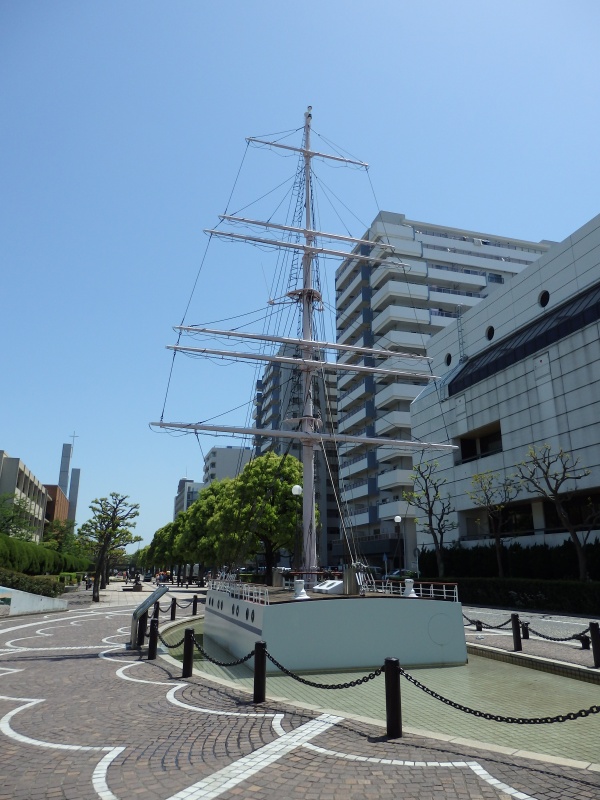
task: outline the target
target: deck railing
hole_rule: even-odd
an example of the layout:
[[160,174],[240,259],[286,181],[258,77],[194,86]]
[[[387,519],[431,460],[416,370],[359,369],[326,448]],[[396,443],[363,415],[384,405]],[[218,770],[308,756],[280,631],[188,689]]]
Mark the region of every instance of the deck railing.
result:
[[230,597],[243,600],[250,603],[265,605],[269,605],[269,598],[268,589],[261,585],[257,585],[226,578],[209,581],[208,588],[217,591],[226,593]]
[[[415,581],[413,587],[417,598],[426,599],[444,600],[454,602],[458,602],[458,586],[454,583],[450,583],[423,581]],[[370,593],[375,593],[402,596],[404,595],[405,587],[404,583],[400,581],[386,580],[377,580],[367,577],[365,583],[365,590]]]

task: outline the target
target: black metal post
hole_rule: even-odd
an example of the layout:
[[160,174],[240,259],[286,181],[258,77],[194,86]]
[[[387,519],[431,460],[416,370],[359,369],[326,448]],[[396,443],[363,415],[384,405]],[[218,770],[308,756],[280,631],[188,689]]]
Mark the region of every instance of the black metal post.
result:
[[176,617],[176,610],[177,602],[175,597],[173,597],[171,603],[170,613],[170,617],[171,621],[175,621]]
[[529,622],[521,622],[521,635],[523,640],[528,640],[529,638]]
[[148,619],[148,613],[146,610],[142,615],[138,621],[137,638],[137,647],[139,648],[143,647],[146,631]]
[[477,631],[481,632],[483,629],[482,622],[478,620],[476,620],[475,623],[476,631]]
[[150,624],[150,632],[148,644],[148,660],[155,660],[157,653],[158,633],[158,629],[159,621],[157,617],[153,617]]
[[254,703],[261,703],[265,702],[266,692],[266,642],[258,640],[255,644],[254,665]]
[[194,595],[193,597],[192,612],[193,615],[197,615],[198,600],[198,596]]
[[589,636],[585,634],[581,634],[579,637],[582,646],[582,650],[590,650],[590,638]]
[[386,716],[387,738],[402,738],[401,694],[400,689],[400,666],[398,658],[388,658],[387,657],[384,666],[385,682],[386,706]]
[[153,614],[153,618],[158,620],[160,612],[160,604],[157,600],[154,604]]
[[513,639],[514,651],[522,651],[522,645],[520,631],[519,619],[519,615],[515,613],[511,614],[512,629]]
[[188,678],[192,675],[193,671],[194,641],[194,628],[186,628],[184,634],[183,666],[182,673],[182,678]]
[[600,667],[600,627],[598,622],[590,622],[590,635],[593,654],[594,667],[596,668]]

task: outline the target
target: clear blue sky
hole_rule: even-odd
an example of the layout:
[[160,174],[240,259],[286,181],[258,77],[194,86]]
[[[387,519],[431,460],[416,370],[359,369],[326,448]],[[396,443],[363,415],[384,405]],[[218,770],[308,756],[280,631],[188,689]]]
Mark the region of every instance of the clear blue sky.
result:
[[[226,205],[245,147],[244,137],[300,127],[305,106],[313,104],[314,128],[369,164],[377,205],[366,180],[345,181],[344,201],[359,217],[352,234],[361,235],[380,207],[416,219],[514,237],[561,240],[598,213],[599,152],[600,5],[594,0],[504,0],[500,3],[458,0],[387,1],[228,2],[126,0],[0,0],[0,219],[2,358],[0,404],[0,448],[22,459],[43,482],[57,482],[62,444],[77,432],[73,465],[82,468],[78,522],[86,521],[90,500],[118,490],[142,506],[137,530],[148,543],[156,529],[170,520],[177,480],[186,474],[201,480],[202,456],[196,438],[153,433],[147,425],[162,412],[171,357],[163,346],[175,340],[171,327],[182,319],[206,244],[202,228],[214,226]],[[246,260],[242,248],[224,245],[215,251],[221,262],[203,275],[186,319],[206,323],[265,304],[264,258]],[[165,419],[198,421],[250,400],[254,372],[216,368],[210,377],[201,377],[198,362],[185,361],[173,378]],[[251,153],[259,160],[244,174],[256,196],[274,185],[264,153]],[[202,437],[204,452],[216,441]]]

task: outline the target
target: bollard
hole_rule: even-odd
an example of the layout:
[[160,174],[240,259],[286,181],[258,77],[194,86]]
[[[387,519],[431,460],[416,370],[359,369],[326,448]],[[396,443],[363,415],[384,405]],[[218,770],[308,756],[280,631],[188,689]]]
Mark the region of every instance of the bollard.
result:
[[197,615],[198,600],[198,596],[194,595],[193,597],[192,612],[193,615]]
[[192,675],[193,671],[194,641],[194,628],[186,628],[184,636],[183,665],[182,674],[182,678],[188,678]]
[[159,622],[157,617],[153,617],[150,624],[150,632],[148,644],[148,660],[155,660],[157,655],[158,632],[158,628]]
[[144,643],[148,619],[148,613],[146,610],[141,616],[138,621],[137,638],[137,647],[139,648],[143,647]]
[[154,602],[153,619],[157,619],[158,620],[160,612],[160,606],[159,601]]
[[266,695],[266,642],[258,640],[255,644],[254,665],[254,690],[253,703],[264,703]]
[[528,640],[529,638],[529,622],[521,622],[521,635],[523,640]]
[[400,689],[400,665],[398,659],[387,657],[384,665],[385,681],[386,709],[386,726],[388,738],[402,738],[401,694]]
[[515,613],[512,613],[511,616],[513,639],[514,651],[522,651],[522,647],[520,631],[519,619],[519,615]]
[[176,608],[177,602],[175,597],[173,597],[171,602],[170,617],[171,621],[175,621],[176,617]]
[[590,635],[593,654],[594,667],[596,668],[600,667],[600,627],[598,622],[590,622]]
[[589,636],[585,634],[581,634],[578,638],[579,638],[582,646],[582,650],[590,650],[590,638]]
[[483,629],[482,622],[478,620],[476,620],[475,623],[476,631],[481,632]]

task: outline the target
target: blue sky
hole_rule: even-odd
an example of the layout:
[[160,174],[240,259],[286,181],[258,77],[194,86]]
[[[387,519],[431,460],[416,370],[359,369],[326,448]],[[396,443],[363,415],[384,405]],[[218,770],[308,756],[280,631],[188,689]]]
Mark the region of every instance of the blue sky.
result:
[[[69,0],[0,0],[0,224],[2,365],[0,403],[0,448],[22,459],[43,482],[57,482],[62,444],[77,432],[73,465],[82,468],[78,522],[87,520],[90,500],[118,490],[142,506],[137,531],[148,543],[156,529],[170,520],[178,478],[202,478],[202,450],[233,441],[168,436],[148,429],[162,412],[171,358],[164,346],[175,341],[171,327],[182,320],[206,245],[205,227],[213,227],[227,203],[246,146],[243,137],[299,128],[306,105],[313,104],[313,128],[370,165],[370,182],[352,170],[326,176],[341,180],[344,203],[355,212],[352,233],[360,236],[379,208],[403,213],[410,218],[525,239],[561,240],[598,213],[600,112],[598,95],[600,7],[594,0],[567,3],[550,0],[376,2],[245,2]],[[204,268],[186,318],[190,322],[210,322],[265,305],[269,265],[263,252],[248,258],[238,246],[221,245],[210,252],[218,261]],[[199,370],[199,362],[177,362],[164,419],[197,421],[250,401],[254,375],[252,368]],[[293,163],[253,150],[244,165],[241,201],[274,187],[278,170],[293,169]],[[231,422],[244,422],[244,410],[226,417]]]

